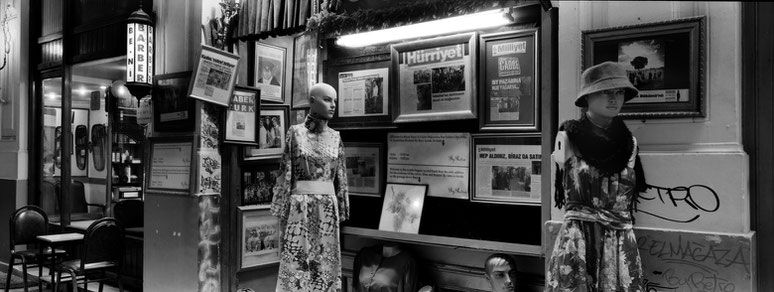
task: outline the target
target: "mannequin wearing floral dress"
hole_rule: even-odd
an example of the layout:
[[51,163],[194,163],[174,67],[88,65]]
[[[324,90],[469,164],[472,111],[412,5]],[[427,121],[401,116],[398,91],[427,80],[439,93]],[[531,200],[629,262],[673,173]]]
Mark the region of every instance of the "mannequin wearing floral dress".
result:
[[310,92],[310,113],[307,117],[305,123],[291,126],[286,134],[286,145],[281,165],[282,174],[277,179],[271,209],[272,214],[280,219],[281,236],[280,243],[280,265],[276,291],[341,291],[341,265],[339,223],[349,218],[349,206],[347,182],[342,140],[339,133],[327,126],[327,121],[333,116],[337,92],[329,85],[320,83],[313,86]]

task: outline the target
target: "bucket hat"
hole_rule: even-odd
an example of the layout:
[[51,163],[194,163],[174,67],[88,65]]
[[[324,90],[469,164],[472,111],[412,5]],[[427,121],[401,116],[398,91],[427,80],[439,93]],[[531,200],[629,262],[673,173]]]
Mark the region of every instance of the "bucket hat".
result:
[[581,89],[576,98],[575,105],[579,107],[587,107],[587,101],[583,97],[589,94],[606,90],[618,88],[625,88],[624,102],[628,101],[637,96],[638,91],[629,80],[627,71],[623,66],[615,62],[607,61],[589,68],[584,71],[581,77]]

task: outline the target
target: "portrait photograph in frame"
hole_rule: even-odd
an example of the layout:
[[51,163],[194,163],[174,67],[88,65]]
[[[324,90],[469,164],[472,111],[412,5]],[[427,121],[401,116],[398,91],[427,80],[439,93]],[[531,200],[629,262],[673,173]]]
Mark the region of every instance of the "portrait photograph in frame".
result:
[[473,157],[473,169],[471,179],[473,187],[471,201],[506,204],[539,205],[541,201],[541,180],[542,176],[541,153],[541,140],[539,134],[478,134],[472,136],[471,158]]
[[414,234],[418,234],[422,215],[423,207],[428,186],[421,184],[391,183],[387,183],[385,191],[379,226],[378,230],[407,233]]
[[262,267],[279,263],[279,219],[270,213],[270,206],[267,205],[263,206],[258,205],[256,206],[242,206],[238,207],[239,219],[239,244],[240,250],[239,265],[239,269],[243,270]]
[[194,71],[193,83],[190,87],[189,96],[208,102],[223,106],[228,106],[237,77],[237,73],[239,62],[239,56],[234,54],[223,51],[207,45],[201,45],[198,62]]
[[285,136],[289,127],[289,107],[286,105],[264,105],[261,106],[260,115],[258,122],[258,146],[248,146],[244,147],[244,153],[243,157],[244,161],[277,158],[281,158],[285,147]]
[[479,87],[479,106],[481,110],[479,124],[481,131],[539,131],[539,73],[538,44],[538,29],[523,30],[495,33],[480,36],[479,79],[482,82]]
[[260,115],[260,91],[258,88],[243,86],[236,86],[233,91],[231,100],[229,106],[226,111],[226,122],[223,129],[224,137],[224,143],[255,145],[259,145],[258,140],[258,123]]
[[350,195],[355,195],[373,197],[380,197],[383,184],[383,174],[382,170],[385,166],[383,160],[384,144],[378,143],[344,142],[344,146],[349,192]]
[[152,94],[153,114],[153,129],[157,132],[186,132],[194,130],[195,108],[195,100],[188,97],[189,88],[192,71],[174,73],[157,75],[154,78],[154,86]]
[[390,54],[371,55],[366,58],[359,57],[353,58],[343,58],[325,61],[323,81],[333,86],[338,92],[338,102],[336,112],[330,122],[331,127],[343,129],[390,128],[395,128],[392,116],[393,110],[390,104],[391,96],[393,96],[390,69],[391,63]]
[[311,86],[317,83],[318,59],[317,36],[315,32],[306,32],[299,35],[294,38],[294,49],[291,93],[292,97],[291,104],[293,109],[298,108],[309,107],[308,92]]
[[254,75],[254,86],[261,90],[260,95],[262,102],[269,102],[284,103],[285,71],[286,49],[281,47],[255,42]]
[[280,164],[278,161],[273,163],[266,163],[244,166],[241,168],[242,174],[242,201],[241,205],[267,205],[271,203],[273,196],[273,187],[275,186],[277,177],[281,175]]
[[391,46],[392,76],[392,91],[396,96],[392,103],[395,123],[448,120],[473,119],[477,117],[476,106],[476,78],[477,56],[476,52],[478,39],[477,33],[473,32],[410,42],[398,44]]
[[702,16],[666,21],[583,31],[583,69],[607,61],[617,62],[626,68],[631,82],[639,91],[639,95],[623,105],[619,115],[625,118],[678,118],[701,117],[705,115],[704,103],[705,49],[705,18]]

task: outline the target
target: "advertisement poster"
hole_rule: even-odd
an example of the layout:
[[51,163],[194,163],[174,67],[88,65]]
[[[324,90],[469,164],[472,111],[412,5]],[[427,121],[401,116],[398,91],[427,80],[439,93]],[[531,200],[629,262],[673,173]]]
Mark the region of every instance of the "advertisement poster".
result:
[[479,145],[475,148],[475,195],[473,200],[508,202],[540,203],[541,191],[541,145]]
[[260,88],[260,97],[262,101],[268,101],[285,102],[282,97],[285,72],[285,49],[259,43],[256,43],[255,52],[256,50],[255,79],[255,86]]
[[429,184],[428,196],[464,199],[469,199],[470,133],[389,133],[388,138],[388,154],[387,181],[399,183]]
[[510,38],[487,42],[486,49],[486,77],[485,84],[488,95],[488,122],[502,122],[506,121],[518,124],[526,123],[531,124],[534,118],[535,96],[535,50],[534,35],[524,37]]
[[190,96],[199,99],[224,106],[228,106],[231,94],[236,78],[239,56],[228,53],[203,45],[202,47],[197,69],[195,72],[194,83],[191,89]]
[[338,86],[339,96],[338,117],[352,117],[382,115],[388,115],[388,68],[342,72],[338,76]]
[[457,44],[446,46],[402,52],[399,53],[398,67],[400,79],[400,115],[406,115],[426,113],[451,112],[457,111],[470,110],[472,99],[471,54],[468,44]]
[[688,84],[685,83],[683,88],[675,88],[665,85],[665,78],[668,78],[665,66],[665,48],[664,39],[650,39],[621,42],[618,45],[618,62],[626,68],[630,81],[639,91],[639,95],[628,103],[642,103],[685,102],[689,101],[689,91]]
[[192,150],[192,143],[188,142],[183,142],[179,143],[159,143],[153,144],[152,151],[152,159],[150,169],[151,169],[149,187],[154,188],[181,190],[188,190],[190,181],[190,170]]
[[257,141],[256,136],[257,111],[259,103],[255,91],[248,91],[235,89],[227,112],[226,125],[226,141],[230,140],[255,143]]

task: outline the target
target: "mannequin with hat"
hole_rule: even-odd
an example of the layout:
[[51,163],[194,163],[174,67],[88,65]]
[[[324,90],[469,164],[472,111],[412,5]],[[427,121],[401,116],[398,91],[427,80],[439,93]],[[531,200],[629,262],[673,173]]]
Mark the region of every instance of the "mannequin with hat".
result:
[[617,116],[623,104],[636,96],[638,91],[629,80],[627,71],[622,65],[612,62],[605,62],[589,68],[581,74],[581,89],[575,100],[575,105],[584,109],[582,116],[576,120],[568,120],[560,125],[552,158],[556,164],[555,201],[557,208],[565,208],[564,221],[557,237],[546,271],[546,291],[643,291],[643,273],[635,235],[632,229],[634,219],[632,215],[636,196],[647,189],[642,166],[639,159],[637,141],[622,120]]

